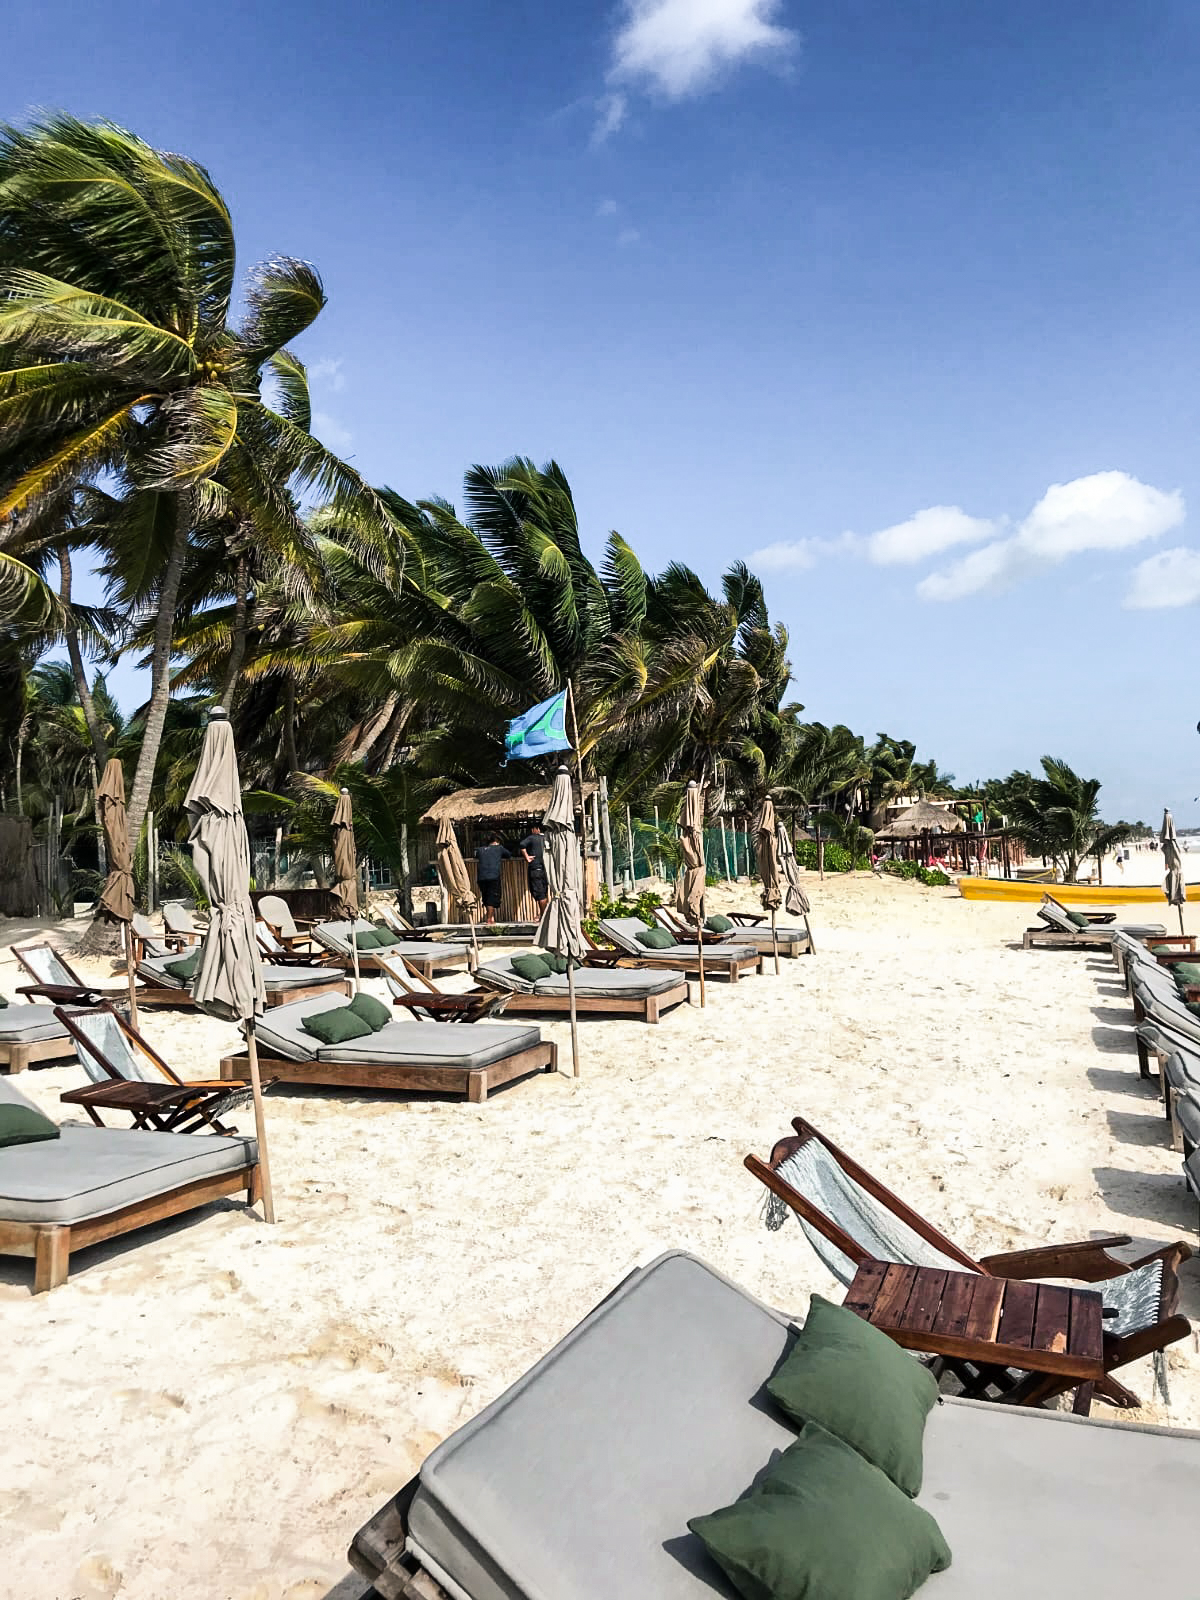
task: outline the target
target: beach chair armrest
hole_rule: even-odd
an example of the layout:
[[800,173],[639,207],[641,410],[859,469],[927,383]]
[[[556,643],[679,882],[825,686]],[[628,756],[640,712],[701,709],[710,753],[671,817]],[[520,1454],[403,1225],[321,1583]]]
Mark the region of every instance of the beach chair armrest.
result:
[[732,911],[727,914],[732,921],[739,926],[760,926],[767,920],[763,915],[741,911]]
[[1116,919],[1116,914],[1113,910],[1106,912],[1083,912],[1089,924],[1094,925],[1104,925],[1114,923]]
[[93,1005],[115,992],[81,986],[48,984],[44,985],[35,984],[17,987],[16,992],[29,997],[40,997],[59,1005]]
[[981,1265],[997,1277],[1034,1279],[1053,1277],[1066,1277],[1085,1282],[1103,1281],[1126,1273],[1132,1265],[1107,1254],[1109,1247],[1123,1247],[1133,1242],[1129,1235],[1116,1235],[1098,1239],[997,1254],[981,1258]]

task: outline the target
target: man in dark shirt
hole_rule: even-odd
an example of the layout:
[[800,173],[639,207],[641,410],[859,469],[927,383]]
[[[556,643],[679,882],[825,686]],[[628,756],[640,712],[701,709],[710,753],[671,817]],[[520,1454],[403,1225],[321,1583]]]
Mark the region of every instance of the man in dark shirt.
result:
[[548,885],[544,862],[545,840],[539,823],[533,822],[527,837],[522,840],[519,848],[527,866],[529,892],[537,904],[539,916],[545,911],[548,898]]
[[502,861],[511,858],[511,854],[501,843],[498,835],[492,834],[486,843],[475,851],[478,864],[477,875],[480,895],[485,911],[485,922],[490,925],[495,923],[496,912],[501,904],[501,885]]

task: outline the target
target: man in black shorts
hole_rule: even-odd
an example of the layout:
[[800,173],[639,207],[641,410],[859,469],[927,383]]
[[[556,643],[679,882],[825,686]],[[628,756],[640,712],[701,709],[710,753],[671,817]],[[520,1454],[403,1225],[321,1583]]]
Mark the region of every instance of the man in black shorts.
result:
[[545,911],[548,898],[548,885],[544,861],[545,840],[539,823],[533,822],[527,837],[522,840],[519,848],[527,864],[529,892],[537,904],[539,916]]
[[502,861],[511,858],[511,854],[501,843],[497,834],[488,837],[487,843],[476,849],[478,887],[485,912],[485,922],[490,925],[495,923],[497,910],[501,904],[501,885]]

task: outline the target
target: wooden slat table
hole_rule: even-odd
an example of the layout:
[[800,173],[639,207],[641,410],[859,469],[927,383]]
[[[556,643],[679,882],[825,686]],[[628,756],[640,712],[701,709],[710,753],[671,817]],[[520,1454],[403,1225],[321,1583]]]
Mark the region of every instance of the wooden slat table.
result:
[[[1080,1386],[1076,1409],[1087,1413],[1093,1383],[1104,1376],[1102,1301],[1099,1293],[1050,1285],[868,1260],[860,1266],[845,1299],[845,1306],[907,1348],[985,1369],[1017,1369],[1021,1372],[1077,1379]],[[1002,1397],[1008,1403],[1037,1403],[1038,1384],[1012,1386]]]

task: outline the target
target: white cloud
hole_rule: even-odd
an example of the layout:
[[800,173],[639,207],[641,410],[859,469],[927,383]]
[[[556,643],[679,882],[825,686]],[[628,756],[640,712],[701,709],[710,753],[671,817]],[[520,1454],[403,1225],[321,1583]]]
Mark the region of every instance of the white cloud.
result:
[[614,216],[618,213],[619,209],[617,202],[611,198],[607,198],[600,202],[597,207],[596,212],[597,217],[605,217]]
[[1180,492],[1164,492],[1119,471],[1107,471],[1051,486],[1010,538],[998,539],[924,579],[916,588],[924,599],[946,602],[984,591],[1000,590],[1041,569],[1088,550],[1116,550],[1154,539],[1180,525],[1186,513]]
[[799,35],[775,22],[782,8],[782,0],[625,0],[624,17],[614,39],[609,81],[649,87],[674,100],[705,91],[724,72],[743,62],[776,59],[793,51]]
[[1131,586],[1124,600],[1125,607],[1131,609],[1158,609],[1184,607],[1200,602],[1200,552],[1184,547],[1176,547],[1147,558],[1133,570]]
[[597,120],[593,130],[592,139],[593,146],[600,144],[620,129],[625,120],[628,107],[627,95],[621,93],[611,93],[600,97],[596,102]]
[[345,455],[353,441],[353,434],[334,417],[322,411],[314,411],[312,415],[312,434],[338,455]]
[[312,364],[307,370],[310,388],[326,389],[335,393],[341,393],[345,388],[345,378],[342,371],[342,358],[322,358]]
[[808,537],[793,541],[778,541],[753,551],[749,558],[749,563],[755,571],[798,572],[812,568],[822,557],[856,551],[861,543],[853,533],[845,533],[835,539]]
[[998,526],[990,520],[971,517],[957,506],[934,506],[919,511],[905,521],[872,534],[865,540],[865,549],[870,560],[878,564],[904,564],[913,563],[957,545],[977,542],[995,535]]
[[628,247],[638,242],[641,238],[640,231],[633,227],[625,227],[617,234],[617,245],[624,247]]

